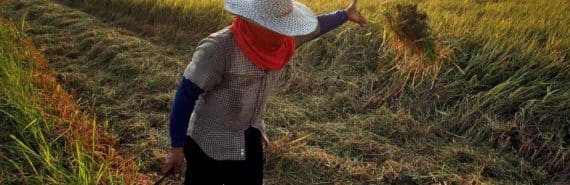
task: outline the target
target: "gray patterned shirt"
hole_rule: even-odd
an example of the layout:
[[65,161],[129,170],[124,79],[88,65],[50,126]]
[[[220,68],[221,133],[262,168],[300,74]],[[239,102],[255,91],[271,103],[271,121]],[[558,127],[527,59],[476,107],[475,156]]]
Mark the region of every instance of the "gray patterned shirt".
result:
[[[245,160],[245,145],[244,132],[250,126],[257,128],[262,132],[264,139],[266,139],[264,124],[262,117],[267,99],[280,71],[265,71],[259,68],[249,61],[234,41],[233,36],[229,28],[224,28],[201,41],[184,73],[184,77],[194,83],[205,92],[198,99],[190,119],[187,135],[194,139],[206,154],[216,160]],[[308,35],[295,38],[297,47],[317,36],[318,32]]]
[[[245,130],[251,126],[260,130],[264,138],[267,142],[264,123],[262,118],[266,102],[273,86],[276,81],[280,71],[265,71],[259,68],[247,59],[235,42],[231,31],[227,27],[203,39],[192,56],[192,61],[187,67],[184,73],[184,78],[190,81],[203,91],[197,100],[190,118],[186,135],[190,136],[208,156],[216,160],[245,160]],[[296,47],[321,35],[341,25],[348,20],[347,12],[343,11],[318,16],[319,26],[314,33],[308,35],[295,37]],[[178,143],[180,137],[176,136],[173,142]],[[179,119],[174,118],[174,124]]]

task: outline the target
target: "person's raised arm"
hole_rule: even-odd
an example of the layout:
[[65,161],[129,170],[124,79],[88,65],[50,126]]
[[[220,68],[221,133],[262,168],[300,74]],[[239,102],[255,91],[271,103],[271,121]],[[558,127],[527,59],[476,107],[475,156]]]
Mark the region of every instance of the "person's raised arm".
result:
[[335,12],[321,15],[317,16],[318,22],[318,26],[316,31],[308,35],[300,36],[295,37],[297,48],[304,43],[314,39],[337,28],[342,25],[348,21],[353,22],[363,27],[367,22],[366,20],[357,9],[357,4],[358,0],[353,0],[352,4],[344,10],[339,10]]

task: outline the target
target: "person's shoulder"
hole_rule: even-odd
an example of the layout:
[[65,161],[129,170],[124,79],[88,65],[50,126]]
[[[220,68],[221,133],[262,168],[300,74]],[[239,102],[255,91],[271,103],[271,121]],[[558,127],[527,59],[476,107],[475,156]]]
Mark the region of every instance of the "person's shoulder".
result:
[[211,34],[205,38],[200,41],[192,56],[192,61],[198,61],[205,62],[214,61],[221,64],[223,63],[227,57],[225,57],[224,51],[228,50],[231,45],[232,36],[230,31],[227,27],[216,32]]
[[228,25],[228,27],[226,27],[216,32],[209,35],[208,38],[223,39],[230,39],[232,35],[230,30]]
[[232,36],[231,32],[228,27],[226,27],[216,32],[211,34],[207,37],[204,39],[200,41],[199,47],[203,47],[210,48],[215,49],[213,48],[221,49],[225,48],[230,43],[231,43]]

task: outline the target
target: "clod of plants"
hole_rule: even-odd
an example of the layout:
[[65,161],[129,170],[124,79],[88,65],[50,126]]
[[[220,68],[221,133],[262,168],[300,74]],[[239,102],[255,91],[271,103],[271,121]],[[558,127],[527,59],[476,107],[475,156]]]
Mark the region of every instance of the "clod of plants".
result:
[[419,77],[421,81],[426,76],[431,77],[432,85],[435,81],[440,70],[443,60],[452,58],[453,51],[444,47],[441,42],[436,39],[432,34],[428,22],[428,17],[426,13],[418,10],[417,4],[395,4],[388,7],[384,14],[384,34],[383,45],[389,44],[393,48],[399,53],[398,58],[403,60],[397,66],[405,77],[405,83],[411,79],[411,85],[416,84],[415,81]]

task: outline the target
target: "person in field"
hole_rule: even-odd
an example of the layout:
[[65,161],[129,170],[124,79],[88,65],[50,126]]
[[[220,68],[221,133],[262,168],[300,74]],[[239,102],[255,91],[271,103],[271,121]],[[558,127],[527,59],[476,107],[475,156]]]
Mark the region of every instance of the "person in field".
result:
[[162,170],[162,174],[174,168],[176,176],[180,173],[185,158],[187,163],[185,184],[200,185],[259,185],[263,183],[263,141],[267,141],[264,129],[263,115],[267,99],[278,76],[294,55],[296,48],[309,41],[338,27],[348,21],[363,25],[367,22],[356,8],[357,0],[353,0],[352,4],[346,9],[323,15],[315,16],[311,10],[299,2],[288,0],[226,0],[224,8],[234,15],[232,24],[202,40],[193,54],[191,61],[185,70],[176,93],[170,120],[171,151]]

